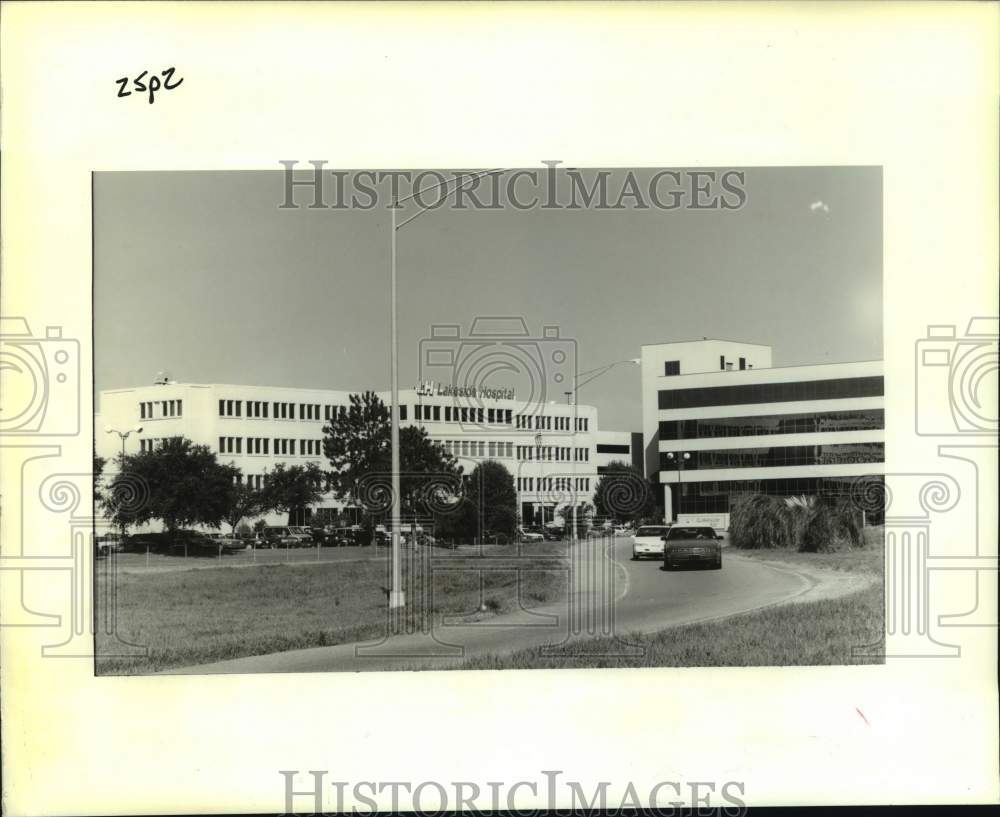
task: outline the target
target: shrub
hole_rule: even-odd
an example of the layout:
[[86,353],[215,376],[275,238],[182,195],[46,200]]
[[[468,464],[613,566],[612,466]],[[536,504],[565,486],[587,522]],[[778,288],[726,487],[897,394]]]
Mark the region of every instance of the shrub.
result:
[[744,496],[737,500],[731,511],[729,532],[732,544],[740,549],[789,548],[804,552],[828,552],[861,547],[865,544],[861,517],[857,510],[843,499],[808,497],[804,496],[783,498],[757,494]]
[[729,531],[731,542],[735,547],[743,549],[776,548],[786,548],[794,546],[789,508],[783,500],[779,498],[760,494],[741,496],[731,510]]
[[865,543],[859,511],[843,500],[829,499],[821,499],[816,504],[811,518],[803,531],[799,550],[805,552],[828,552],[863,547]]

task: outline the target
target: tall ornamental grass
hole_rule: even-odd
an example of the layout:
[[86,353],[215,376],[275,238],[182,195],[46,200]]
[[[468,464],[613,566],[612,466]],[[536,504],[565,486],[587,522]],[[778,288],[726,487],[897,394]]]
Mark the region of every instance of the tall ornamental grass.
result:
[[785,548],[805,552],[830,552],[865,546],[860,512],[844,499],[821,497],[795,497],[783,498],[757,494],[740,497],[731,509],[729,535],[733,546],[743,549]]

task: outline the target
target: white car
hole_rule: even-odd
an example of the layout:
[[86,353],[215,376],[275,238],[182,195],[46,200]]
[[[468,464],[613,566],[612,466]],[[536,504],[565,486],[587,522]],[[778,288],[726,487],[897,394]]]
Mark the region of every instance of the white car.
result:
[[534,531],[528,531],[522,528],[518,528],[518,536],[523,543],[536,543],[544,541],[544,537],[541,533]]
[[664,551],[664,545],[663,538],[670,529],[671,525],[662,525],[652,526],[646,525],[638,528],[632,538],[632,559],[637,560],[647,557],[662,559]]
[[629,535],[630,531],[626,528],[622,526],[618,526],[613,529],[613,535],[616,537],[621,537]]

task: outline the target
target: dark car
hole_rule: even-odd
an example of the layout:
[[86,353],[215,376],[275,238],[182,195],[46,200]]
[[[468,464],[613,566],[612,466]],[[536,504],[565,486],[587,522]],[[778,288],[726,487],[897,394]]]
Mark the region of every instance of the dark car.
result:
[[311,535],[306,528],[302,528],[298,526],[266,526],[263,531],[263,546],[274,548],[280,547],[284,548],[293,547],[312,547],[314,543]]
[[665,570],[670,570],[682,564],[706,564],[715,569],[722,569],[722,554],[720,538],[712,527],[674,525],[663,538],[664,546],[663,557]]

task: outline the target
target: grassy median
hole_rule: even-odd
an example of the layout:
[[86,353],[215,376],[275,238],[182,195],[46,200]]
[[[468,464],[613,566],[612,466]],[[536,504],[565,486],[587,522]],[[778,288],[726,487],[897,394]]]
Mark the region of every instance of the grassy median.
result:
[[[364,640],[384,635],[387,626],[386,605],[389,580],[386,559],[356,562],[287,564],[146,572],[119,571],[114,581],[118,638],[149,648],[146,657],[104,657],[97,660],[97,674],[136,674],[254,655]],[[566,591],[565,545],[559,542],[525,546],[521,553],[515,546],[432,552],[430,572],[404,558],[404,582],[411,581],[404,625],[414,625],[422,612],[437,619],[444,614],[495,615],[559,600]],[[99,634],[98,641],[105,653],[113,649],[115,640]],[[98,601],[102,602],[108,590],[102,576],[98,583]]]
[[882,658],[870,656],[883,650],[884,638],[883,546],[881,529],[866,531],[866,547],[834,553],[800,553],[784,549],[736,551],[740,556],[788,564],[796,567],[843,571],[871,578],[871,585],[843,597],[776,606],[715,621],[676,627],[653,634],[628,634],[618,638],[585,639],[574,642],[561,655],[545,655],[542,648],[532,648],[501,656],[477,656],[464,662],[462,669],[535,669],[742,666],[838,665],[884,663]]

